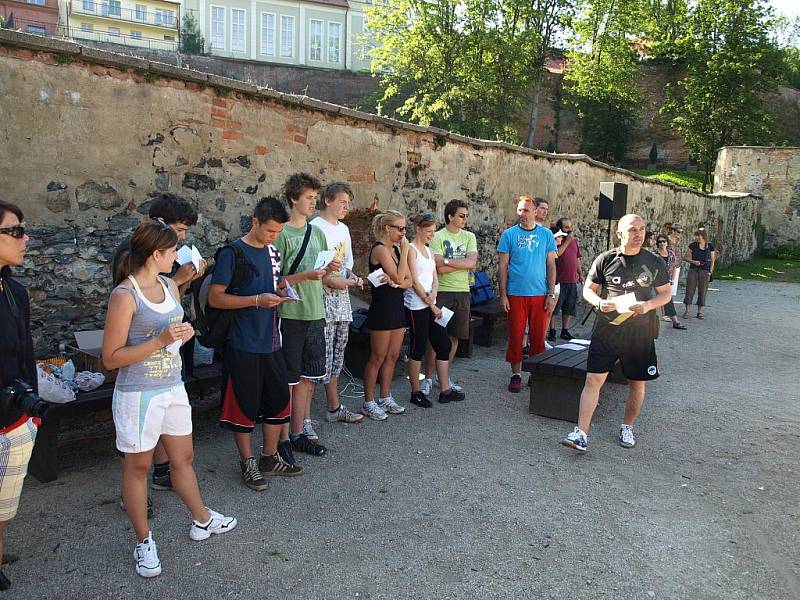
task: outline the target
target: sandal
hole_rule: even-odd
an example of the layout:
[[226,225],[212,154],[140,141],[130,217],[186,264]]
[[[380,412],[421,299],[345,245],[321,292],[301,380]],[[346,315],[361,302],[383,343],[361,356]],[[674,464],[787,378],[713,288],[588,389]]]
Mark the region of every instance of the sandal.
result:
[[698,313],[696,316],[697,319],[703,320],[704,318],[704,316],[703,315]]
[[683,320],[684,319],[688,319],[690,318],[690,314],[687,312],[682,315]]
[[679,323],[674,323],[672,327],[673,327],[673,329],[685,330],[687,329],[686,326],[683,325]]

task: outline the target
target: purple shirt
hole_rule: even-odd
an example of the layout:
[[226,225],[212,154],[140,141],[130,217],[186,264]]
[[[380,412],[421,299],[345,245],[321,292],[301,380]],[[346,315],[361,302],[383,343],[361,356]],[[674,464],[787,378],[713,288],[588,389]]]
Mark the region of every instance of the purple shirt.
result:
[[581,256],[578,239],[574,239],[569,245],[562,255],[556,259],[557,274],[556,281],[558,283],[574,284],[578,282],[578,271],[577,273],[578,261]]

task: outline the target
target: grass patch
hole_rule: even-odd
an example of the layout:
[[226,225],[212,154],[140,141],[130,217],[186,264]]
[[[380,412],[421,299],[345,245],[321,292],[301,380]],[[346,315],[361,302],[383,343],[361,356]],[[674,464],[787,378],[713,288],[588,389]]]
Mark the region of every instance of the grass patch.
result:
[[717,270],[714,274],[715,279],[736,281],[743,280],[774,281],[800,283],[800,259],[782,259],[763,256],[748,261]]
[[702,192],[703,177],[703,173],[699,172],[682,171],[676,170],[662,169],[653,171],[649,171],[644,169],[629,169],[633,172],[643,176],[650,177],[685,187],[697,190]]

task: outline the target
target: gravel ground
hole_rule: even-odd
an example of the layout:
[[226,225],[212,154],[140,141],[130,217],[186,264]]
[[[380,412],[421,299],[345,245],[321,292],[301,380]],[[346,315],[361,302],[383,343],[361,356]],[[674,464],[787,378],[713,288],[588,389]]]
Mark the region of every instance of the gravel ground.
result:
[[[4,570],[14,583],[9,598],[262,598],[289,594],[297,598],[663,598],[800,599],[798,444],[800,397],[797,375],[800,322],[800,285],[715,281],[705,321],[690,319],[686,333],[665,328],[658,343],[662,377],[651,386],[637,429],[637,448],[625,451],[616,444],[625,388],[613,385],[604,390],[586,456],[558,445],[572,424],[527,414],[528,394],[508,394],[503,347],[477,348],[473,359],[459,361],[454,376],[468,391],[467,402],[424,410],[410,406],[407,414],[382,423],[320,425],[321,436],[332,451],[327,458],[304,457],[305,477],[273,481],[269,492],[255,493],[241,485],[232,439],[216,427],[214,410],[196,416],[196,467],[208,505],[239,518],[240,526],[229,535],[204,542],[189,541],[187,513],[173,493],[153,492],[157,514],[151,523],[165,570],[157,580],[142,580],[132,569],[133,533],[118,504],[119,472],[111,434],[68,443],[63,451],[61,479],[46,485],[28,477],[19,514],[8,526],[5,546],[22,557]],[[407,400],[408,383],[397,379],[394,396]],[[314,411],[324,419],[319,394]]]

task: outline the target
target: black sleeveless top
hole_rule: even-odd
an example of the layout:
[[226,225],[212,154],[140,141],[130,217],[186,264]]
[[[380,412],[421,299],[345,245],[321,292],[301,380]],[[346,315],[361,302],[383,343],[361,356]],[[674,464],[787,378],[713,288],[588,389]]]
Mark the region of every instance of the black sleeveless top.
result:
[[[369,308],[366,325],[368,329],[377,331],[398,329],[406,327],[406,320],[404,304],[404,290],[387,284],[376,287],[370,282],[372,301]],[[384,245],[380,242],[375,242],[371,248],[368,260],[370,274],[382,267],[381,263],[372,263],[372,251],[379,245]],[[393,256],[395,263],[399,264],[400,256],[399,249],[393,245]]]

